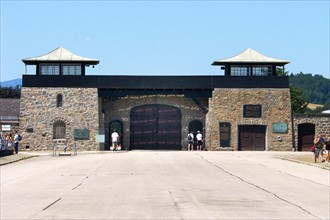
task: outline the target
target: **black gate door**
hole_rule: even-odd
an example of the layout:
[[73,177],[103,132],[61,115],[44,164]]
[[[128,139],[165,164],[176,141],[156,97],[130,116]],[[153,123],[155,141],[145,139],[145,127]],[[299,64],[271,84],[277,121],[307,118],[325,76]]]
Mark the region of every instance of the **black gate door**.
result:
[[298,151],[309,151],[314,143],[313,144],[315,132],[315,125],[310,123],[304,123],[298,125]]
[[266,128],[265,126],[255,125],[242,125],[244,126],[239,126],[239,150],[256,151],[264,151],[265,149],[265,134]]
[[181,113],[180,109],[172,106],[162,105],[158,105],[145,105],[136,107],[131,110],[131,114],[130,118],[131,122],[130,129],[130,141],[131,149],[150,149],[154,150],[158,149],[167,150],[181,150]]

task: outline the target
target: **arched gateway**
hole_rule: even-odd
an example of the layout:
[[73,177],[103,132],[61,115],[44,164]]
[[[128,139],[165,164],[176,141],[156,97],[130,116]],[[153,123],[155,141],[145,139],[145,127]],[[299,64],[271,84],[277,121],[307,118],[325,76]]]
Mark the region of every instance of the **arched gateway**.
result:
[[130,121],[130,137],[131,149],[146,149],[177,150],[181,150],[181,113],[180,109],[172,106],[157,104],[150,105],[144,105],[136,107],[131,110]]

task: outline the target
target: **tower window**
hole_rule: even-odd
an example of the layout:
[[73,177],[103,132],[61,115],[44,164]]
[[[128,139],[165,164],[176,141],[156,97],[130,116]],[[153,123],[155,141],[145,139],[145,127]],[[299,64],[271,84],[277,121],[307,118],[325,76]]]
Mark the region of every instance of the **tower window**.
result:
[[43,75],[60,75],[60,65],[55,63],[56,64],[48,63],[49,64],[45,63],[43,63],[45,64],[40,64],[39,68],[40,70],[40,74]]
[[81,64],[62,64],[62,74],[65,75],[81,75],[82,71],[81,70]]

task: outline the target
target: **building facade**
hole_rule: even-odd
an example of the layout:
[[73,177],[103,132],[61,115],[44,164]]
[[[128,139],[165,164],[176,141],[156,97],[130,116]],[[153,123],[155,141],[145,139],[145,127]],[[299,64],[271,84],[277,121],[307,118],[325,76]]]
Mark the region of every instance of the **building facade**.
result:
[[20,116],[20,130],[24,137],[20,145],[23,150],[27,148],[35,150],[48,150],[57,145],[65,145],[71,150],[75,145],[78,150],[109,150],[111,143],[111,134],[115,128],[121,137],[122,149],[127,150],[143,149],[162,150],[187,150],[187,136],[190,131],[194,132],[201,131],[205,139],[204,149],[211,150],[291,150],[293,146],[292,135],[292,120],[288,77],[277,75],[277,70],[283,68],[287,61],[267,57],[251,49],[247,49],[238,55],[228,59],[214,61],[213,65],[221,66],[224,71],[224,75],[214,76],[87,76],[85,68],[99,64],[99,60],[82,57],[60,47],[43,56],[28,58],[21,60],[27,65],[36,65],[36,71],[35,75],[23,75]]

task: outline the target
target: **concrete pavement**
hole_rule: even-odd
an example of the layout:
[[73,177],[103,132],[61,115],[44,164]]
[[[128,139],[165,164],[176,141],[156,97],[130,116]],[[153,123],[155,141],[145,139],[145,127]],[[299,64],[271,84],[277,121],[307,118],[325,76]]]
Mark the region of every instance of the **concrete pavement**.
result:
[[330,183],[329,170],[281,159],[281,157],[295,156],[298,152],[199,152],[134,151],[125,153],[79,154],[75,157],[61,157],[41,156],[0,167],[1,173],[1,219],[329,219],[330,193],[329,189]]

